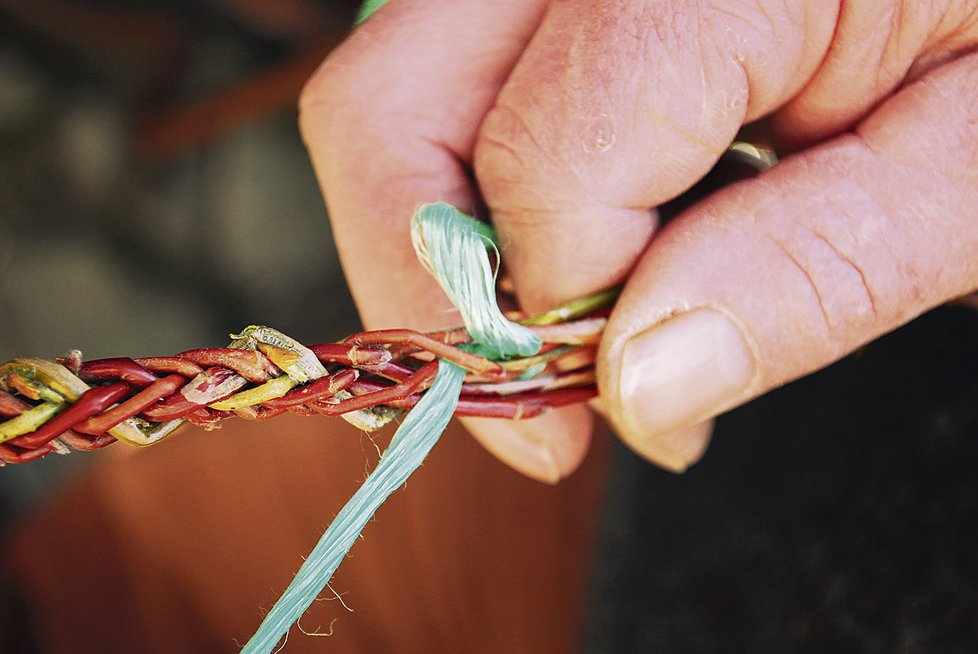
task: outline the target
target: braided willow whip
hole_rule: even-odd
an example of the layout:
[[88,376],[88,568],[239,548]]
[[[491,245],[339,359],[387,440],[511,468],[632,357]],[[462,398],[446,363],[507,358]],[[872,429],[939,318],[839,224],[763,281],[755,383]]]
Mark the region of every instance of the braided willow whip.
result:
[[0,368],[0,464],[28,462],[54,452],[97,449],[118,441],[140,446],[158,443],[186,421],[210,429],[226,418],[265,419],[287,412],[303,415],[339,415],[365,431],[378,430],[416,403],[435,378],[435,356],[457,364],[468,372],[455,415],[520,418],[536,416],[554,407],[587,400],[595,395],[594,353],[615,293],[609,290],[523,321],[545,344],[537,355],[497,362],[457,347],[471,341],[464,327],[426,334],[408,330],[365,331],[338,342],[307,347],[269,327],[251,326],[235,336],[229,347],[197,349],[169,357],[113,358],[85,361],[77,350],[55,361],[33,358],[12,359]]

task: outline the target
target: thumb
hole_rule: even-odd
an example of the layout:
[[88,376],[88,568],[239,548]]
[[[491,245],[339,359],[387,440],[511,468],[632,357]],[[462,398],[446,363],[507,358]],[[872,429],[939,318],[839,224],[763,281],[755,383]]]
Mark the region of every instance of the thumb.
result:
[[932,307],[978,288],[978,133],[978,55],[966,56],[929,74],[892,97],[850,134],[790,158],[757,178],[729,187],[678,217],[657,235],[630,279],[610,321],[599,359],[599,382],[611,418],[628,444],[650,457],[663,448],[662,438],[826,365]]
[[[502,255],[524,309],[534,313],[624,281],[658,228],[654,207],[682,193],[711,168],[745,122],[767,114],[799,91],[821,61],[833,34],[836,13],[821,2],[792,3],[790,8],[778,0],[737,0],[722,4],[609,1],[572,0],[548,3],[547,12],[483,122],[475,148],[474,167],[481,191],[499,233]],[[588,441],[579,435],[589,429],[588,416],[580,407],[566,407],[540,419],[496,427],[497,455],[517,467],[526,457],[519,443],[546,443],[557,476],[565,476],[581,460]],[[702,451],[710,434],[709,421],[663,438],[663,448],[648,447],[644,453],[662,466],[679,471]]]

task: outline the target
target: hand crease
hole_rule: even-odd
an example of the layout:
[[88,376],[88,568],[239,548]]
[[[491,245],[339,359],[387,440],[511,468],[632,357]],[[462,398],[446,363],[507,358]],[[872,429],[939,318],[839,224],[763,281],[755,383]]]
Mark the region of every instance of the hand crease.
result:
[[826,331],[830,335],[834,335],[834,331],[831,320],[821,293],[819,287],[811,273],[806,266],[802,264],[799,260],[781,241],[765,231],[761,229],[761,234],[771,242],[794,266],[804,277],[809,287],[814,295],[820,311]]
[[838,260],[856,272],[860,280],[860,285],[864,291],[870,308],[873,322],[877,321],[878,313],[876,303],[865,270],[853,259],[840,249],[828,238],[821,233],[816,229],[809,230],[814,237],[822,242],[834,253]]

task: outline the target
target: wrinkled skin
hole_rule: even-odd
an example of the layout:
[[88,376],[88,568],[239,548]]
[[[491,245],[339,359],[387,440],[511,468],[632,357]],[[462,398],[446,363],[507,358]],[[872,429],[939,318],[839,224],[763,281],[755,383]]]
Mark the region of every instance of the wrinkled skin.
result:
[[[500,233],[503,255],[525,309],[536,311],[613,284],[626,283],[601,345],[597,403],[629,447],[667,468],[680,471],[703,455],[715,415],[828,364],[930,308],[978,288],[978,19],[978,2],[773,0],[689,1],[393,0],[358,29],[320,68],[301,97],[301,125],[326,199],[343,265],[366,326],[432,328],[459,322],[414,258],[408,235],[409,216],[422,201],[446,200],[472,212],[483,198]],[[592,419],[586,407],[571,407],[522,423],[468,420],[470,431],[496,456],[536,479],[554,482],[576,469],[588,448]],[[768,117],[781,150],[794,153],[768,172],[708,197],[660,230],[653,208],[687,189],[710,168],[745,123]]]

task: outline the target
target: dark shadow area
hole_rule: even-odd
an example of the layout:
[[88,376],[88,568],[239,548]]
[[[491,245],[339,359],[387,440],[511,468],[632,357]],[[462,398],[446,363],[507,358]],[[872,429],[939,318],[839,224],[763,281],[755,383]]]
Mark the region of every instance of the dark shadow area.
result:
[[978,313],[958,306],[934,311],[824,371],[794,383],[719,419],[713,443],[704,460],[681,477],[657,471],[621,447],[616,454],[594,591],[586,652],[973,652],[978,645],[978,562],[973,549],[978,532],[978,361]]

